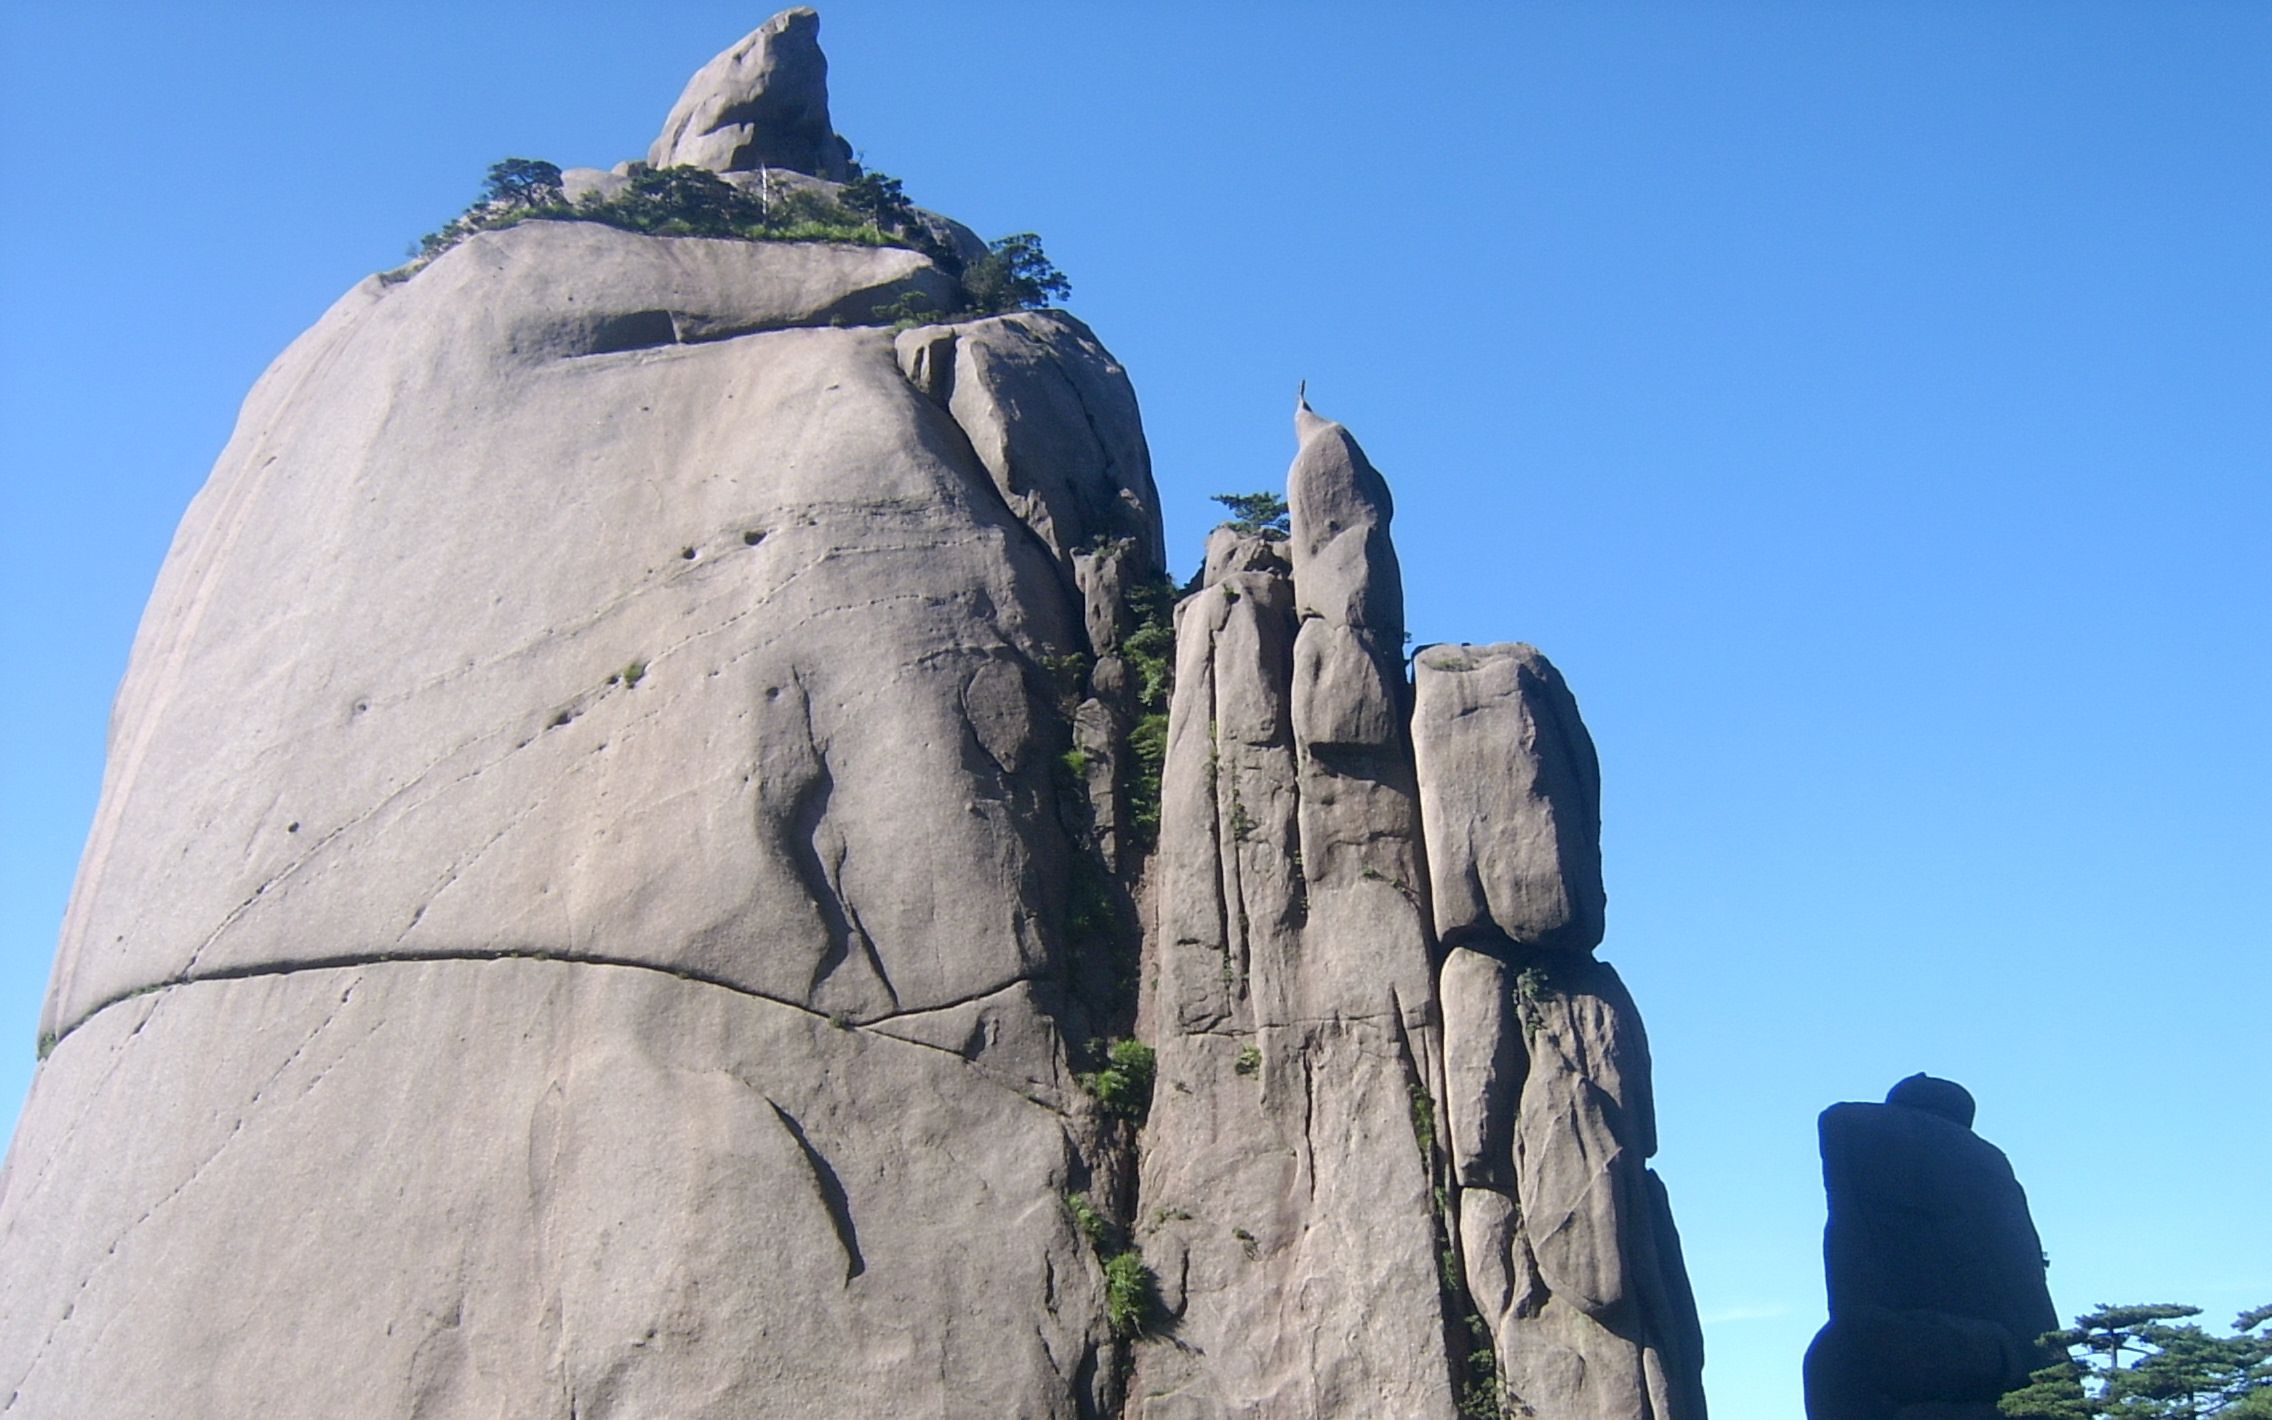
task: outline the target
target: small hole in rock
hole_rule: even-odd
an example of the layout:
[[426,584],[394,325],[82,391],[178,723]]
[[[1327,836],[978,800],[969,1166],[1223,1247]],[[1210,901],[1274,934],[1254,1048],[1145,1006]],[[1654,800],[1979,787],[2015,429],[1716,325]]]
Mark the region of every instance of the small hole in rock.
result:
[[681,556],[683,560],[692,560],[696,558],[697,554],[697,550],[693,547],[689,546],[682,549]]
[[755,546],[766,536],[762,530],[751,530],[743,532],[742,539],[745,546]]
[[298,821],[294,821],[288,824],[287,833],[297,833],[301,826]]

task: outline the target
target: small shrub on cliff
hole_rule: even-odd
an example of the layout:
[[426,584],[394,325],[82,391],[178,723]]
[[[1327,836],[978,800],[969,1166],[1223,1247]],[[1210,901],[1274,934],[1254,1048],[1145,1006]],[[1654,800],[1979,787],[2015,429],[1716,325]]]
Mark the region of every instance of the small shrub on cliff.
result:
[[1127,609],[1132,628],[1122,641],[1119,651],[1133,677],[1138,713],[1127,739],[1126,776],[1122,786],[1132,836],[1146,847],[1156,842],[1160,820],[1160,796],[1167,739],[1169,702],[1173,679],[1175,650],[1173,615],[1176,592],[1171,583],[1162,578],[1139,583],[1127,592]]
[[1423,1163],[1432,1169],[1436,1146],[1435,1105],[1431,1095],[1421,1082],[1414,1080],[1408,1083],[1410,1114],[1414,1135]]
[[1099,1070],[1079,1075],[1078,1080],[1098,1101],[1105,1111],[1141,1123],[1148,1113],[1156,1071],[1156,1052],[1149,1046],[1132,1038],[1111,1041],[1104,1051],[1106,1064]]
[[920,222],[915,209],[904,195],[901,180],[875,170],[867,170],[845,185],[837,197],[843,207],[865,219],[879,236],[886,231],[899,232]]
[[1107,1319],[1114,1332],[1124,1337],[1138,1336],[1149,1330],[1157,1311],[1157,1277],[1144,1262],[1140,1252],[1131,1249],[1109,1256],[1104,1262]]
[[1023,231],[992,242],[986,254],[968,264],[961,276],[974,312],[989,314],[1036,308],[1062,303],[1070,296],[1070,282],[1048,259],[1037,234]]
[[576,202],[567,201],[560,168],[542,160],[510,157],[490,167],[481,194],[466,211],[420,241],[414,252],[413,270],[478,232],[504,229],[530,220],[589,221],[645,234],[787,241],[825,241],[914,247],[933,255],[938,244],[918,220],[896,225],[899,210],[913,216],[913,207],[868,193],[873,210],[860,213],[818,191],[800,187],[778,192],[764,186],[752,192],[707,169],[690,166],[652,168],[642,162],[630,165],[627,184],[609,196],[588,193]]
[[564,202],[562,171],[551,162],[522,158],[507,158],[491,166],[487,172],[481,200],[489,205],[528,210],[553,206]]
[[1140,717],[1128,735],[1129,771],[1125,792],[1131,834],[1138,843],[1147,847],[1157,841],[1161,812],[1161,792],[1169,717],[1163,712],[1151,712]]
[[1114,900],[1110,876],[1090,852],[1074,853],[1071,871],[1067,905],[1066,930],[1069,940],[1076,944],[1109,943],[1119,925],[1119,914]]
[[1066,1205],[1077,1229],[1093,1248],[1101,1254],[1112,1244],[1116,1231],[1112,1224],[1084,1193],[1070,1192],[1065,1195]]
[[469,237],[532,220],[589,221],[645,234],[764,241],[817,241],[900,247],[920,252],[961,285],[961,294],[951,309],[910,297],[890,317],[905,325],[1038,308],[1066,300],[1071,283],[1049,260],[1036,233],[1016,233],[991,243],[984,255],[966,263],[943,226],[906,199],[900,180],[871,168],[833,191],[761,180],[753,190],[702,167],[629,164],[627,184],[608,196],[590,192],[574,202],[567,200],[561,168],[545,160],[511,157],[490,166],[480,196],[464,211],[412,247],[411,262],[386,278],[402,280]]

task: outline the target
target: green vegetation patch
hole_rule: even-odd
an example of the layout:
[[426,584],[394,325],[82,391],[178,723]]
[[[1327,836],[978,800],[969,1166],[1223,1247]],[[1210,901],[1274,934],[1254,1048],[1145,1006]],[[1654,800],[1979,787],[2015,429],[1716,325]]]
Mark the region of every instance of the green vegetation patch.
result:
[[1105,1111],[1141,1123],[1148,1114],[1156,1072],[1156,1052],[1151,1047],[1131,1037],[1111,1041],[1103,1051],[1105,1066],[1099,1070],[1078,1075],[1078,1080],[1098,1101]]
[[1223,524],[1242,534],[1259,536],[1272,541],[1282,541],[1290,535],[1290,511],[1286,498],[1270,490],[1245,493],[1222,493],[1211,495],[1213,500],[1224,506],[1232,514]]
[[1115,1333],[1123,1337],[1140,1336],[1151,1330],[1159,1311],[1156,1276],[1135,1248],[1110,1255],[1104,1261],[1107,1320]]
[[1065,1195],[1065,1202],[1078,1231],[1100,1255],[1106,1253],[1116,1240],[1117,1230],[1108,1218],[1082,1193],[1072,1192]]
[[701,167],[629,165],[627,184],[610,194],[589,193],[570,201],[558,166],[543,160],[513,157],[490,166],[480,195],[465,211],[416,243],[409,264],[389,277],[404,279],[469,237],[535,220],[592,222],[642,234],[762,241],[827,242],[900,247],[919,252],[960,282],[961,303],[935,309],[923,296],[904,297],[892,314],[902,325],[1059,305],[1070,297],[1070,282],[1048,259],[1037,234],[1022,231],[1000,239],[966,262],[942,225],[920,212],[904,197],[899,180],[881,172],[864,171],[832,195],[803,185],[743,187]]
[[2263,1328],[2272,1318],[2272,1305],[2255,1307],[2236,1316],[2232,1336],[2218,1337],[2185,1319],[2200,1315],[2201,1308],[2171,1304],[2103,1306],[2077,1317],[2075,1326],[2042,1337],[2046,1349],[2062,1353],[2060,1360],[2031,1374],[2028,1384],[2001,1397],[2000,1412],[2017,1420],[2090,1420],[2101,1416],[2135,1420],[2264,1420],[2272,1415],[2272,1336]]

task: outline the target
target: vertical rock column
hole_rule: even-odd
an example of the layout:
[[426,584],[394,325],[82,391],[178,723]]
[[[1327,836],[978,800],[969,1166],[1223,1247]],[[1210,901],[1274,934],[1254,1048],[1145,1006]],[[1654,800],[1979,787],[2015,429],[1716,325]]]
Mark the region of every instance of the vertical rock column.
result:
[[1177,613],[1178,668],[1163,781],[1154,1029],[1159,1075],[1144,1146],[1137,1237],[1161,1282],[1167,1338],[1141,1351],[1133,1411],[1144,1416],[1451,1416],[1455,1410],[1434,1209],[1434,1011],[1424,885],[1401,674],[1401,599],[1385,485],[1346,432],[1302,408],[1291,480],[1291,566],[1278,545],[1218,532],[1202,587]]
[[1614,970],[1591,956],[1603,933],[1598,761],[1573,699],[1555,668],[1529,645],[1433,646],[1416,658],[1413,730],[1437,934],[1445,949],[1440,976],[1454,1197],[1469,1295],[1492,1336],[1505,1397],[1553,1420],[1686,1420],[1703,1415],[1701,1338],[1663,1187],[1644,1162],[1656,1149],[1647,1046],[1639,1015]]

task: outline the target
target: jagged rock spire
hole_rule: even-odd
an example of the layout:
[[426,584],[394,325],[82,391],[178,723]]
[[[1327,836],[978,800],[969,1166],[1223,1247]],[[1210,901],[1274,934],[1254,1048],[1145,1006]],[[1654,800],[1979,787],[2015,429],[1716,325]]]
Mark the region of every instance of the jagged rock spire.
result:
[[[1183,603],[1162,800],[1154,1004],[1161,1084],[1144,1141],[1138,1239],[1161,1278],[1177,1344],[1139,1352],[1135,1402],[1181,1415],[1331,1416],[1517,1412],[1560,1420],[1703,1420],[1702,1342],[1664,1189],[1646,1163],[1656,1148],[1648,1049],[1638,1013],[1613,969],[1589,955],[1602,936],[1598,767],[1575,701],[1552,665],[1529,645],[1431,646],[1417,658],[1417,691],[1402,674],[1403,610],[1388,485],[1343,425],[1319,415],[1298,391],[1284,544],[1219,529],[1209,543],[1203,588]],[[1428,1364],[1447,1332],[1490,1343],[1449,1347]]]
[[689,165],[726,173],[780,167],[841,182],[851,174],[850,145],[832,130],[827,97],[827,63],[818,43],[819,16],[813,9],[800,7],[782,11],[706,64],[689,81],[648,152],[647,161],[657,167]]

